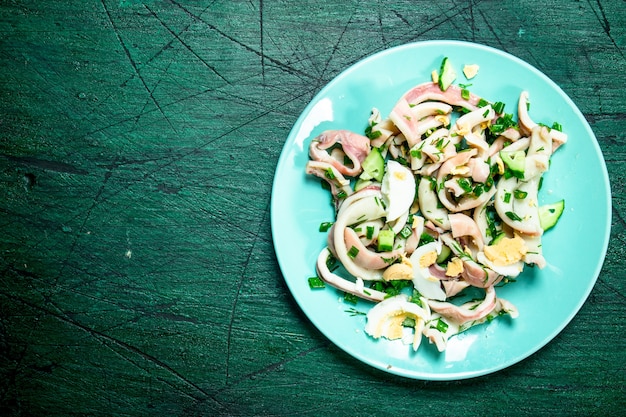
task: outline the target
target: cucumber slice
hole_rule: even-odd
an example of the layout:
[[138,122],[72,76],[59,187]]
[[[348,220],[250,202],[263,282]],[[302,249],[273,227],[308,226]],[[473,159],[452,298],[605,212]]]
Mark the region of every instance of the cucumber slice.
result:
[[451,252],[450,248],[446,245],[442,245],[440,254],[437,256],[436,263],[439,264],[443,263],[451,254]]
[[384,252],[393,250],[393,246],[395,237],[395,235],[393,231],[389,229],[385,229],[380,231],[378,235],[378,249],[380,252]]
[[448,57],[444,57],[442,61],[439,73],[438,82],[439,86],[442,91],[446,91],[447,89],[457,77],[457,74],[449,60]]
[[492,246],[498,244],[505,236],[506,238],[506,233],[502,232],[499,232],[492,240],[489,244],[489,246]]
[[509,169],[514,176],[518,178],[523,179],[524,177],[525,163],[525,155],[524,151],[500,151],[500,156],[503,162]]
[[361,174],[360,178],[365,180],[374,179],[379,182],[383,180],[385,162],[383,157],[378,148],[373,147],[368,155],[364,160],[362,164],[363,169],[364,173]]
[[372,181],[369,179],[360,178],[355,182],[354,189],[355,192],[367,187],[368,186],[372,184]]
[[540,224],[544,232],[551,228],[555,225],[562,214],[565,206],[564,199],[555,203],[551,204],[544,205],[538,208],[538,213]]

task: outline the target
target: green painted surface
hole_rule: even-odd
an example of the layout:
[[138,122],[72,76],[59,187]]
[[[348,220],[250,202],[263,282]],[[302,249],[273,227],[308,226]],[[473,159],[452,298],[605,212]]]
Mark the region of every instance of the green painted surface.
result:
[[[559,2],[555,0],[443,2],[249,1],[4,1],[0,7],[0,415],[415,415],[623,415],[625,397],[624,274],[626,267],[626,148],[623,141],[626,124],[626,9],[624,1]],[[575,319],[553,342],[523,362],[494,375],[466,381],[435,383],[402,379],[366,367],[333,346],[303,316],[286,289],[274,255],[269,224],[269,203],[274,169],[284,141],[293,123],[314,94],[347,66],[372,53],[406,42],[431,39],[469,40],[500,48],[531,63],[557,82],[582,110],[597,136],[606,160],[613,191],[612,237],[603,270],[589,299]]]

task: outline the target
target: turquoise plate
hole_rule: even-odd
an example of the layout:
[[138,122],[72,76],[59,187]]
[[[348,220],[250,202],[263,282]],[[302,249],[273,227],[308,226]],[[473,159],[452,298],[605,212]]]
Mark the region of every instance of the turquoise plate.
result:
[[[271,224],[276,255],[287,285],[299,306],[317,328],[338,347],[366,364],[397,375],[424,380],[458,380],[492,373],[519,362],[546,345],[570,322],[588,297],[597,279],[607,250],[611,218],[610,185],[602,154],[592,130],[575,104],[556,84],[535,68],[514,56],[486,46],[458,41],[429,41],[408,44],[389,49],[366,58],[344,71],[320,91],[299,117],[287,139],[276,169],[271,200]],[[377,107],[385,118],[400,97],[413,86],[430,80],[431,71],[438,68],[444,56],[448,56],[459,73],[456,83],[471,83],[470,91],[488,100],[506,102],[506,111],[514,113],[520,92],[528,90],[531,103],[530,115],[536,122],[550,125],[557,120],[568,135],[568,142],[556,152],[540,192],[540,205],[565,199],[566,208],[557,226],[544,234],[543,248],[548,264],[544,269],[527,268],[516,282],[498,289],[498,295],[514,303],[520,311],[517,320],[503,317],[452,338],[446,351],[440,353],[425,339],[417,352],[397,341],[375,340],[364,334],[365,316],[348,314],[347,310],[367,311],[371,304],[362,300],[355,306],[345,302],[341,292],[329,287],[321,290],[310,290],[307,278],[315,275],[316,258],[326,242],[326,234],[317,231],[321,222],[334,220],[328,192],[321,188],[319,179],[305,174],[309,143],[313,137],[328,129],[348,129],[363,133],[372,108]],[[461,71],[464,64],[479,64],[479,75],[466,82]]]

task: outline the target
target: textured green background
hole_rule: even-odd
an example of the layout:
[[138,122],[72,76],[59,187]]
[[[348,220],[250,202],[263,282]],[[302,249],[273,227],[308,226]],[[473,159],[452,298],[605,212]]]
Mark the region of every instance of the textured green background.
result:
[[[40,1],[0,0],[0,414],[5,415],[424,415],[624,415],[626,342],[624,337],[626,248],[625,206],[626,158],[626,2],[618,0],[560,1],[554,0],[496,1],[192,1],[106,0]],[[399,378],[367,367],[336,348],[308,322],[288,293],[274,255],[269,224],[269,204],[274,170],[285,139],[296,118],[319,89],[349,65],[370,54],[402,43],[430,39],[458,39],[478,42],[507,51],[531,63],[559,84],[581,109],[596,134],[606,160],[613,191],[612,235],[605,264],[590,298],[573,321],[553,342],[521,363],[493,375],[460,382],[424,382]]]

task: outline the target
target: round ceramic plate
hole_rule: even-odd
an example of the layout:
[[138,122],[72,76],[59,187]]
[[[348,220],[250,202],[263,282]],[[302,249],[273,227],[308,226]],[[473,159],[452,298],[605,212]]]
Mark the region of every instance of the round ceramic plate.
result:
[[[299,117],[286,141],[276,169],[271,200],[271,224],[275,249],[284,278],[297,303],[315,326],[338,347],[367,364],[394,374],[424,380],[456,380],[488,374],[517,363],[535,352],[552,340],[570,321],[582,306],[594,286],[604,260],[609,239],[611,210],[610,189],[605,163],[593,132],[577,107],[557,85],[535,68],[514,56],[486,46],[456,41],[429,41],[409,44],[387,50],[366,58],[344,71],[320,91]],[[543,251],[548,264],[544,269],[527,268],[517,281],[497,289],[498,295],[512,302],[519,310],[519,318],[502,317],[451,338],[445,351],[441,353],[425,339],[416,353],[400,341],[374,340],[364,332],[365,316],[349,314],[353,310],[365,312],[373,305],[363,300],[354,305],[343,300],[343,293],[331,287],[320,290],[310,290],[307,278],[315,275],[315,259],[326,244],[326,233],[319,232],[319,223],[335,220],[329,192],[321,187],[319,178],[304,174],[311,138],[328,129],[347,129],[363,133],[372,108],[377,107],[385,118],[398,99],[413,86],[430,80],[431,71],[438,68],[444,56],[448,57],[459,73],[456,83],[471,84],[470,91],[488,100],[505,102],[505,111],[515,113],[520,91],[528,90],[531,103],[530,115],[536,122],[551,125],[558,121],[570,138],[554,155],[550,170],[545,174],[540,196],[540,205],[565,199],[565,210],[556,227],[546,232],[543,238]],[[478,76],[467,82],[461,71],[464,64],[479,64]]]

